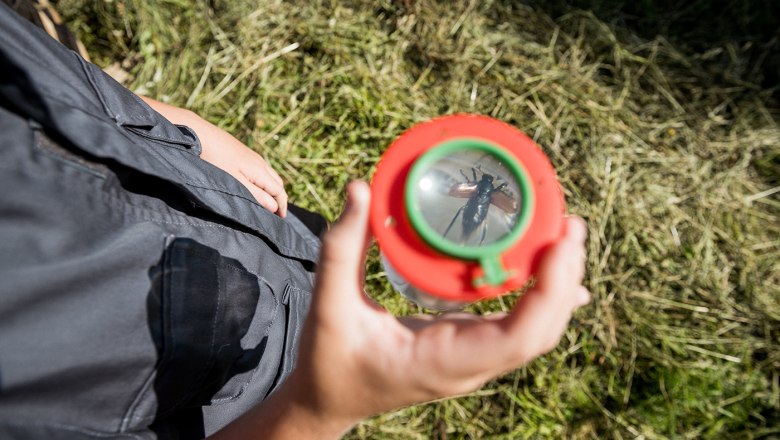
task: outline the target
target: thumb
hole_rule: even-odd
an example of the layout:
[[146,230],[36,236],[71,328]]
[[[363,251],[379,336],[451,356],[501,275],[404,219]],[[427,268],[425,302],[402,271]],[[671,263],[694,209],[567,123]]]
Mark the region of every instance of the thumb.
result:
[[368,216],[370,196],[370,191],[367,184],[361,181],[355,181],[347,185],[347,198],[344,210],[340,218],[324,236],[317,277],[317,292],[318,300],[335,300],[340,295],[352,295],[353,289],[359,288],[362,284],[361,276],[365,258],[365,249],[368,238]]

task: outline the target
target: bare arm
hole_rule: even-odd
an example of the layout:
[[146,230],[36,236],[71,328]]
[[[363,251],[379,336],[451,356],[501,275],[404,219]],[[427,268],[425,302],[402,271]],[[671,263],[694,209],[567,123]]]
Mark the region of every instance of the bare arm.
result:
[[312,305],[303,330],[298,362],[291,376],[274,395],[215,435],[214,439],[337,439],[361,420],[375,414],[414,403],[471,392],[492,378],[518,367],[551,350],[557,345],[574,311],[589,301],[590,294],[581,284],[584,272],[586,226],[580,218],[568,218],[566,235],[546,253],[540,266],[537,284],[521,298],[511,312],[480,317],[464,313],[397,319],[370,301],[362,290],[362,268],[369,238],[367,226],[369,191],[365,183],[357,182],[348,186],[348,203],[340,220],[325,237]]

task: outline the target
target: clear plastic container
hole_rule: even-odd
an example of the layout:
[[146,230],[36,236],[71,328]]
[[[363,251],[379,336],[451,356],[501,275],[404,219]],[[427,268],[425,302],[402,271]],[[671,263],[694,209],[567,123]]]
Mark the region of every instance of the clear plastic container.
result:
[[396,291],[406,298],[418,305],[427,309],[439,311],[449,311],[458,310],[469,304],[468,302],[452,301],[446,300],[419,290],[399,275],[384,255],[380,253],[380,260],[389,281]]
[[403,296],[427,309],[443,311],[460,309],[474,302],[495,297],[518,289],[526,284],[541,251],[557,240],[563,232],[564,199],[553,168],[538,146],[522,132],[504,123],[485,116],[460,114],[446,116],[414,126],[394,141],[383,155],[372,178],[370,225],[381,251],[381,261],[391,285]]

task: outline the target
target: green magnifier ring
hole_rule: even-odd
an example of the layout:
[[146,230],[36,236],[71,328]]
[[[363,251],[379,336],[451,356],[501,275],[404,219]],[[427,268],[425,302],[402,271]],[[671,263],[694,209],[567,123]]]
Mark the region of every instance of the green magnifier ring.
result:
[[[523,166],[511,153],[499,146],[481,139],[464,137],[445,141],[435,146],[417,159],[412,167],[405,183],[405,204],[408,217],[412,226],[423,240],[434,249],[447,255],[461,259],[479,261],[485,270],[488,284],[500,284],[500,279],[505,279],[505,275],[490,276],[492,272],[501,271],[499,261],[500,255],[515,244],[527,229],[533,216],[534,194],[528,175]],[[477,151],[491,155],[502,163],[515,179],[520,195],[518,218],[508,233],[494,242],[477,246],[467,246],[451,241],[432,228],[425,218],[420,203],[418,183],[432,166],[445,157],[467,151]]]

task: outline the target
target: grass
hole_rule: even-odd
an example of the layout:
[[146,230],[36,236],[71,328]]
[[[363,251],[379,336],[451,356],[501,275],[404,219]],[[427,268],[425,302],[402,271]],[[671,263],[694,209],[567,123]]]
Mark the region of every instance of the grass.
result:
[[[344,183],[355,178],[368,179],[386,146],[410,125],[446,113],[471,112],[492,115],[529,133],[549,156],[558,172],[570,212],[586,217],[590,228],[586,284],[594,294],[592,304],[579,311],[557,351],[490,383],[472,395],[404,409],[368,420],[356,427],[347,438],[457,439],[462,438],[778,438],[780,431],[780,144],[777,89],[761,60],[777,60],[777,40],[724,39],[685,41],[684,29],[672,35],[633,31],[619,11],[602,14],[613,2],[583,2],[583,10],[562,1],[554,7],[506,1],[437,2],[433,0],[328,2],[324,1],[266,2],[112,0],[105,2],[61,0],[57,6],[83,39],[97,63],[117,74],[130,89],[191,109],[228,130],[265,155],[285,179],[292,200],[334,219],[342,207]],[[393,293],[380,269],[375,248],[369,261],[368,292],[397,315],[419,310]],[[507,298],[471,306],[477,312],[509,308],[514,300]],[[633,9],[650,11],[645,24],[662,14],[646,1]],[[759,30],[770,36],[778,28],[775,20]]]

